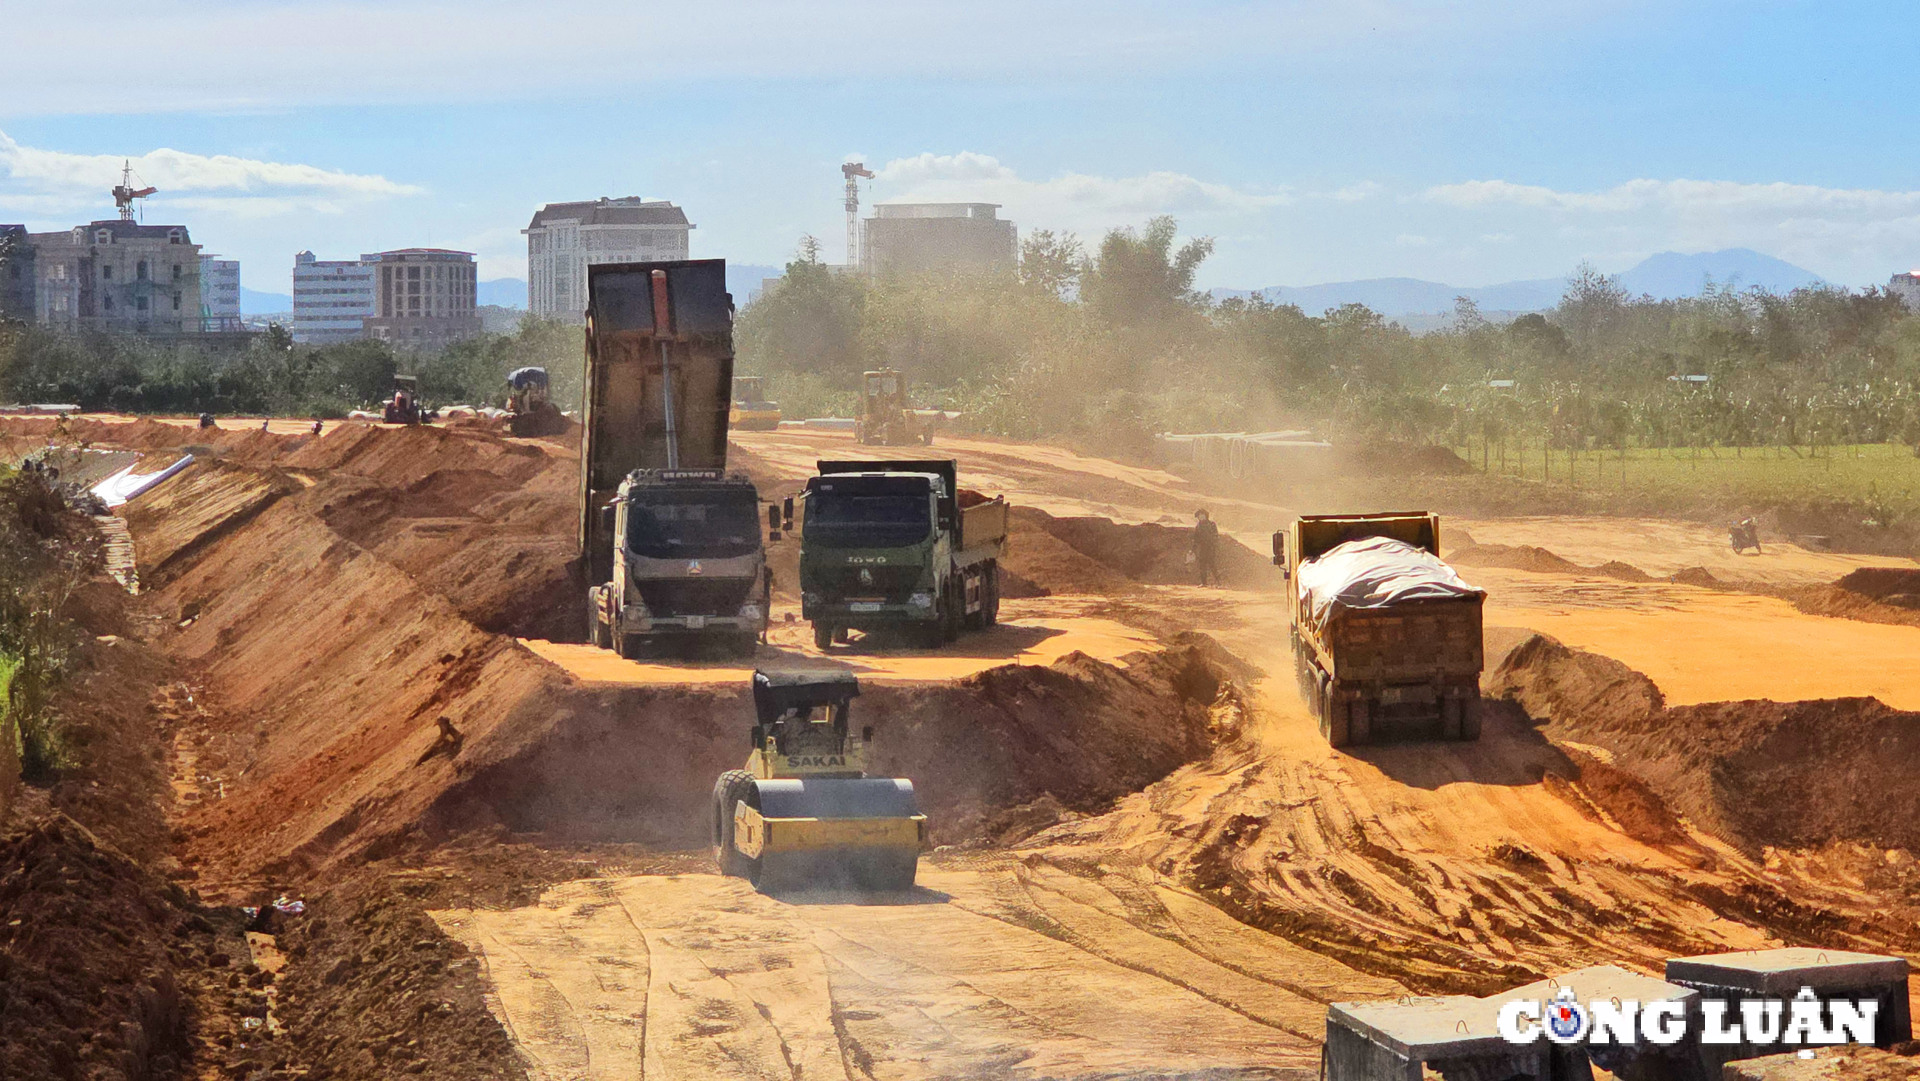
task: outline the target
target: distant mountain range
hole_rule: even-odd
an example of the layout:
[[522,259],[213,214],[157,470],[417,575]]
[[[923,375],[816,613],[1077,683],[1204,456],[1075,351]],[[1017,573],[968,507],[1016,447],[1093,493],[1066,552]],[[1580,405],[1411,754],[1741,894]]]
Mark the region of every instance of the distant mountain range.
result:
[[[1258,293],[1274,303],[1294,304],[1313,316],[1347,303],[1360,303],[1389,318],[1451,311],[1457,296],[1471,297],[1485,312],[1527,312],[1555,307],[1565,290],[1566,278],[1523,280],[1476,287],[1462,287],[1410,278],[1385,278],[1294,287],[1278,286],[1255,290],[1212,290],[1216,299]],[[1778,293],[1825,282],[1818,275],[1768,255],[1742,248],[1706,253],[1660,252],[1615,277],[1630,295],[1669,299],[1699,295],[1708,281],[1745,288],[1757,286]]]
[[242,315],[261,315],[287,313],[292,310],[292,299],[290,295],[258,291],[242,286],[240,290],[240,306]]

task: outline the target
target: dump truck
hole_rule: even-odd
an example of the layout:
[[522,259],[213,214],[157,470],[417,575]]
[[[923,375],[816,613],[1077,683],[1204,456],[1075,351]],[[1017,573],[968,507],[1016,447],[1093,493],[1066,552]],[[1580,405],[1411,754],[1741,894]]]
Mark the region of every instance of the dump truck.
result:
[[567,427],[566,418],[551,400],[549,372],[543,367],[527,366],[512,371],[507,375],[508,397],[508,421],[510,434],[521,437],[563,434]]
[[855,629],[898,628],[915,634],[929,647],[953,641],[962,629],[983,629],[996,623],[1000,596],[999,566],[1009,529],[1006,499],[959,491],[954,460],[820,461],[802,494],[800,573],[803,617],[812,622],[816,646],[824,650]]
[[889,368],[863,373],[858,417],[856,423],[856,438],[859,443],[889,446],[914,444],[931,445],[934,435],[933,417],[927,412],[910,407],[905,376],[897,370]]
[[731,428],[741,431],[765,431],[777,429],[783,419],[778,403],[765,399],[763,378],[758,376],[742,376],[734,378],[734,397],[730,417]]
[[1479,676],[1484,665],[1482,619],[1485,592],[1466,583],[1439,557],[1439,518],[1425,511],[1351,515],[1303,515],[1286,531],[1273,534],[1273,560],[1292,581],[1292,640],[1301,692],[1332,747],[1357,746],[1389,739],[1424,738],[1471,740],[1479,738]]
[[384,422],[402,424],[419,424],[423,418],[419,401],[417,377],[397,374],[393,378],[393,392],[391,398],[384,404],[382,417]]
[[852,700],[860,694],[856,677],[847,671],[754,672],[752,687],[756,716],[746,768],[721,774],[713,790],[712,838],[722,874],[747,878],[763,892],[814,885],[845,885],[880,891],[907,890],[914,884],[918,856],[927,846],[927,818],[919,810],[911,780],[867,777],[866,770],[873,729],[864,726],[855,737],[849,717]]
[[578,533],[591,641],[632,658],[649,645],[724,644],[739,653],[751,653],[767,628],[771,584],[760,525],[760,500],[751,480],[725,471],[732,367],[732,300],[725,288],[725,260],[590,265]]

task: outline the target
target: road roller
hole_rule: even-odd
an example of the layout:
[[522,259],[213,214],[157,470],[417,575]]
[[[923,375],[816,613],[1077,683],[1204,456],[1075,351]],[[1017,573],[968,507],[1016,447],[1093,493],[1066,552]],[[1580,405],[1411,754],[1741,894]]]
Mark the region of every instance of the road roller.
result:
[[751,682],[756,719],[745,769],[723,772],[714,787],[712,836],[721,873],[749,879],[760,892],[819,889],[848,889],[866,892],[899,892],[913,887],[919,855],[926,847],[927,819],[919,810],[911,780],[866,776],[872,733],[871,726],[854,733],[849,717],[853,699],[859,695],[858,679],[849,671],[755,671]]

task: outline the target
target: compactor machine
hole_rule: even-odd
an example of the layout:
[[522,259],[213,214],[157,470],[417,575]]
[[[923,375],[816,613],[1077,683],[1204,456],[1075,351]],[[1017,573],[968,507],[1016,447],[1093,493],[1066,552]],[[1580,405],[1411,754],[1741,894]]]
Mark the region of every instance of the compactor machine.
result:
[[414,376],[396,374],[393,378],[394,391],[390,400],[384,404],[383,421],[387,423],[415,425],[422,423],[424,418],[419,399],[418,379]]
[[551,400],[549,373],[544,367],[528,366],[511,371],[507,376],[509,432],[515,437],[524,437],[564,434],[569,426],[566,418]]
[[735,430],[748,431],[769,431],[778,429],[783,417],[778,403],[766,399],[763,378],[758,376],[735,376],[733,382],[734,397],[730,412],[730,427]]
[[723,773],[716,782],[713,799],[713,839],[721,873],[749,879],[761,892],[814,887],[890,892],[912,888],[919,854],[927,845],[927,819],[919,812],[912,782],[901,778],[878,778],[865,775],[873,729],[866,727],[855,733],[849,722],[850,705],[860,691],[854,674],[843,671],[755,672],[752,680],[756,719],[746,768]]

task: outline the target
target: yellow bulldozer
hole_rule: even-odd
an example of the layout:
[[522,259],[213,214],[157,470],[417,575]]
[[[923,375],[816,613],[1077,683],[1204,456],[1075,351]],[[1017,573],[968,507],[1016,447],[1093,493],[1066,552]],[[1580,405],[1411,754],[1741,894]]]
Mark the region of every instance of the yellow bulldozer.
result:
[[890,446],[916,444],[931,445],[934,438],[934,421],[938,411],[917,410],[909,406],[906,377],[898,370],[889,368],[863,373],[859,413],[856,425],[856,440],[863,444]]
[[712,836],[721,873],[749,879],[760,892],[815,888],[845,888],[882,893],[911,889],[927,838],[927,819],[919,810],[911,780],[869,777],[865,773],[872,728],[862,728],[856,738],[849,726],[850,702],[860,693],[856,677],[847,671],[754,672],[752,684],[756,718],[746,769],[723,772],[714,787]]

